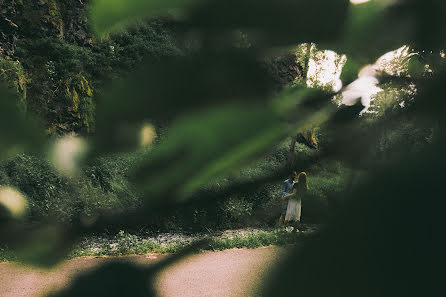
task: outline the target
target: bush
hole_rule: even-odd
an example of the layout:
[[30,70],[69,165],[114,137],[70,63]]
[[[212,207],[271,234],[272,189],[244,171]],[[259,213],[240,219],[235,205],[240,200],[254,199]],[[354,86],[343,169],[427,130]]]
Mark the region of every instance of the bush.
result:
[[[79,216],[94,216],[96,213],[113,209],[133,209],[142,205],[142,199],[128,180],[129,168],[139,161],[151,151],[142,151],[134,153],[119,154],[98,158],[83,170],[82,174],[77,180],[72,181],[57,172],[47,160],[31,155],[22,155],[6,160],[0,164],[0,185],[8,185],[16,188],[26,195],[29,201],[30,209],[29,215],[32,220],[39,220],[54,217],[61,221],[70,222]],[[214,200],[211,194],[219,191],[232,182],[250,180],[281,168],[286,160],[288,142],[283,142],[262,159],[230,176],[216,180],[202,189],[210,189],[208,199],[187,205],[181,208],[148,219],[146,227],[156,230],[207,229],[231,228],[245,226],[259,226],[274,225],[280,215],[281,204],[280,195],[281,182],[265,184],[249,193],[232,195],[219,200]],[[339,193],[343,190],[350,171],[338,162],[326,162],[317,164],[307,169],[310,189],[303,201],[302,221],[316,223],[325,220],[340,202],[332,199],[333,194]],[[303,146],[297,145],[296,159],[303,165],[309,157],[314,158],[314,151]]]
[[231,198],[222,203],[221,204],[221,209],[225,218],[224,217],[224,222],[227,222],[231,224],[236,224],[242,222],[242,219],[252,214],[253,204],[252,202],[247,202],[244,198],[232,197]]
[[[72,181],[57,172],[47,160],[31,155],[20,155],[0,163],[0,185],[8,185],[16,188],[26,195],[29,203],[29,218],[33,220],[44,220],[51,217],[64,222],[69,222],[81,215],[89,216],[103,210],[129,208],[137,207],[141,203],[136,193],[125,178],[125,170],[118,166],[123,164],[116,161],[116,167],[112,166],[114,162],[102,160],[98,160],[95,166],[86,168],[85,173],[76,180]],[[99,183],[97,177],[101,178]]]

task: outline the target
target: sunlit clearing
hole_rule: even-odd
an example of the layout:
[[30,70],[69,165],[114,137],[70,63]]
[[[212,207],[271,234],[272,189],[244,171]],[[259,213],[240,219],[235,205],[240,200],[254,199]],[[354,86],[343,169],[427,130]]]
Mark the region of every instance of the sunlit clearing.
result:
[[350,0],[351,3],[357,5],[355,4],[360,4],[365,3],[371,1],[369,0]]
[[340,76],[342,72],[342,68],[346,61],[347,57],[344,55],[338,55],[335,51],[326,50],[320,51],[316,49],[314,45],[311,48],[311,57],[309,61],[309,65],[307,77],[307,87],[329,87],[332,91],[337,92],[342,89],[342,81],[340,80]]
[[87,151],[87,145],[85,141],[81,138],[73,136],[66,136],[59,139],[55,142],[51,155],[51,160],[56,169],[62,173],[66,175],[71,177],[77,174],[79,168],[79,164],[81,160],[85,155]]
[[398,76],[403,74],[408,71],[408,64],[407,62],[411,57],[416,55],[416,53],[411,52],[409,46],[403,46],[395,50],[388,52],[382,56],[375,62],[375,66],[380,70],[390,75],[394,75]]
[[152,144],[156,137],[156,131],[154,126],[150,124],[146,124],[141,128],[140,135],[140,146],[144,148],[149,146]]
[[10,187],[5,186],[0,188],[0,204],[6,208],[14,218],[18,218],[22,216],[26,213],[28,203],[26,199],[23,194],[16,190]]
[[398,76],[403,75],[408,72],[408,60],[416,54],[412,52],[408,46],[403,46],[395,50],[388,52],[382,56],[372,65],[368,65],[361,69],[358,74],[358,78],[350,84],[346,86],[342,93],[342,99],[341,104],[348,105],[353,105],[360,100],[365,109],[360,113],[368,112],[368,109],[377,94],[378,93],[384,90],[379,87],[379,77],[383,74]]

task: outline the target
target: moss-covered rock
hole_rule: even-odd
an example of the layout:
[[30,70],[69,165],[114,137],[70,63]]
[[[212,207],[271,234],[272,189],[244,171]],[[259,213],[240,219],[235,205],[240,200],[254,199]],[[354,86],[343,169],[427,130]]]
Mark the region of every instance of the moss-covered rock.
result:
[[81,74],[80,74],[68,79],[66,82],[66,97],[67,109],[68,113],[72,116],[74,124],[78,127],[72,127],[76,130],[79,130],[83,132],[89,133],[94,130],[94,117],[95,105],[93,101],[93,91],[88,80]]

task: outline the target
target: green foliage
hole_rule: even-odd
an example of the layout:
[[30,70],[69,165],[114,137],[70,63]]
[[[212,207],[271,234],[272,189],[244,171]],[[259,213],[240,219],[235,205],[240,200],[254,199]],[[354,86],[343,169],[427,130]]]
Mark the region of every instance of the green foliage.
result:
[[[94,113],[95,105],[93,101],[93,92],[87,79],[81,74],[76,76],[68,79],[66,83],[66,101],[68,106],[68,110],[72,117],[78,120],[76,124],[78,124],[85,129],[87,133],[94,131]],[[74,130],[80,130],[78,127],[74,126]]]
[[221,207],[223,212],[227,217],[227,221],[234,223],[240,222],[241,219],[251,215],[252,213],[253,204],[252,202],[248,202],[244,199],[239,197],[232,197],[226,201],[225,202]]
[[66,133],[70,131],[85,133],[92,130],[91,128],[94,124],[92,116],[94,112],[94,104],[92,100],[93,92],[91,84],[85,76],[84,64],[88,59],[88,50],[75,45],[68,44],[58,39],[45,38],[29,41],[18,48],[16,53],[30,77],[28,106],[31,111],[36,113],[46,121],[49,133]]
[[71,222],[80,216],[91,217],[104,210],[135,208],[141,203],[134,188],[128,182],[125,178],[127,162],[124,167],[118,158],[111,160],[101,159],[85,169],[82,177],[74,182],[60,174],[51,166],[47,160],[31,155],[20,155],[4,161],[0,164],[0,185],[14,187],[26,195],[29,205],[29,216],[31,220],[41,221],[49,219],[56,219],[62,222]]
[[26,91],[27,91],[26,87],[28,80],[22,66],[18,61],[14,61],[8,60],[0,56],[0,82],[5,85],[6,88],[10,89],[17,94],[20,100],[23,107],[26,107],[26,102],[25,102],[27,95]]
[[[178,35],[191,45],[186,57],[171,56],[144,60],[139,70],[105,92],[99,92],[103,97],[98,101],[96,133],[91,141],[92,149],[87,164],[100,154],[135,149],[141,123],[162,120],[173,121],[166,136],[151,152],[147,152],[127,171],[143,198],[142,205],[131,212],[93,216],[102,205],[92,205],[92,220],[86,220],[81,211],[77,222],[63,234],[60,226],[37,226],[30,230],[21,222],[9,220],[1,226],[0,243],[12,243],[23,260],[51,265],[58,261],[75,239],[103,228],[116,225],[133,226],[148,222],[156,216],[178,208],[197,210],[204,200],[213,205],[217,199],[243,198],[247,203],[231,208],[232,214],[247,213],[245,205],[257,205],[246,194],[270,183],[278,183],[283,174],[279,170],[253,180],[229,181],[224,187],[204,188],[213,180],[236,171],[249,162],[267,153],[268,149],[288,137],[323,124],[319,155],[311,163],[322,162],[319,176],[313,166],[301,167],[309,172],[310,195],[321,198],[305,201],[317,210],[332,208],[329,201],[341,201],[325,229],[299,249],[291,253],[265,289],[264,296],[288,295],[296,292],[308,296],[412,296],[437,295],[442,283],[440,261],[445,245],[436,239],[443,229],[442,214],[444,203],[438,194],[443,192],[441,176],[445,166],[444,111],[444,63],[441,59],[446,41],[437,29],[444,27],[446,5],[439,1],[397,1],[377,0],[355,6],[346,0],[290,1],[197,1],[196,5],[178,7]],[[357,115],[364,106],[338,107],[331,103],[332,94],[311,90],[300,84],[276,95],[272,87],[271,78],[259,62],[276,47],[314,41],[352,56],[347,79],[364,63],[370,63],[386,51],[407,44],[419,52],[421,64],[432,64],[432,72],[419,77],[420,71],[412,71],[417,88],[412,104],[398,111],[377,100],[388,112],[371,123]],[[123,264],[110,264],[73,283],[59,296],[155,295],[151,287],[157,270]],[[45,98],[57,98],[71,78],[81,74],[91,82],[82,59],[68,59],[74,68],[58,68],[65,61],[56,53],[74,49],[62,43],[43,41],[56,57],[49,59],[40,52],[41,63],[22,63],[25,70],[34,66],[50,86],[39,91],[30,86],[30,93],[41,94],[30,101],[45,105]],[[168,9],[177,8],[177,2],[141,2],[142,6],[118,3],[127,7],[105,17],[113,6],[93,6],[93,14],[99,34],[124,20],[138,7],[136,18],[158,14],[166,15]],[[18,144],[24,144],[29,126],[25,121],[15,121],[24,127],[2,135],[2,157]],[[389,162],[374,162],[372,153],[382,139],[385,152],[397,147],[399,159],[389,155]],[[403,141],[414,126],[394,124],[409,118],[417,128],[415,139],[429,139],[420,146]],[[249,240],[235,239],[230,245],[255,247],[266,241],[264,235]],[[135,238],[122,233],[119,239],[124,250],[135,249]],[[8,109],[0,109],[8,120],[1,123],[3,127],[10,127],[12,105],[6,105]],[[341,165],[327,173],[325,160],[338,160]],[[347,184],[340,176],[361,173],[359,183],[351,178]],[[249,43],[240,48],[240,29],[249,36]],[[57,119],[59,111],[54,108],[47,113]],[[117,282],[116,275],[125,275],[127,281]],[[401,78],[391,74],[386,80],[393,82]],[[325,216],[324,211],[314,211],[314,216]],[[101,55],[113,49],[105,46]],[[182,257],[192,250],[185,247]],[[68,106],[61,105],[65,115]],[[103,201],[96,198],[87,201]]]
[[378,144],[377,155],[378,159],[386,161],[400,158],[399,153],[404,150],[408,154],[416,155],[421,153],[429,144],[433,136],[434,131],[434,127],[426,127],[423,123],[407,120],[402,122],[397,126],[384,132]]
[[198,2],[190,0],[186,1],[172,0],[157,0],[153,1],[135,0],[131,0],[131,6],[128,2],[121,0],[97,0],[93,2],[91,9],[93,26],[98,35],[102,35],[110,31],[110,27],[116,29],[116,27],[122,28],[122,25],[126,25],[130,21],[134,22],[135,18],[136,17],[140,18],[152,16],[167,12],[168,10],[177,9],[186,6],[190,6],[190,3]]
[[[271,144],[282,137],[283,130],[281,130],[277,119],[270,113],[268,108],[261,108],[251,105],[234,105],[213,110],[203,114],[197,114],[179,121],[170,128],[170,137],[152,152],[152,160],[142,163],[134,174],[137,184],[152,195],[163,195],[168,192],[175,199],[182,198],[192,193],[212,178],[230,171],[240,166],[243,162],[268,149]],[[176,160],[174,170],[164,167],[168,160]],[[188,158],[179,158],[185,150],[190,152]],[[198,119],[207,123],[205,128],[196,120]],[[231,116],[231,122],[226,120]],[[214,131],[222,132],[217,135]]]
[[161,57],[182,55],[182,51],[178,45],[168,21],[154,20],[149,22],[142,22],[124,31],[111,35],[109,39],[101,41],[89,47],[82,46],[56,38],[48,37],[27,39],[20,43],[16,51],[16,56],[20,60],[29,79],[28,88],[28,106],[30,111],[37,114],[44,119],[50,134],[64,134],[72,131],[82,134],[88,134],[94,131],[95,125],[96,94],[100,94],[105,86],[126,73],[139,67],[142,61],[148,56],[156,60]]
[[302,243],[305,236],[301,234],[287,233],[270,232],[264,231],[254,233],[250,233],[246,235],[238,235],[231,237],[218,237],[212,240],[209,246],[211,250],[221,250],[235,248],[256,248],[262,246],[276,245],[280,246],[290,244]]
[[44,140],[39,123],[30,117],[25,117],[21,104],[15,94],[0,86],[0,109],[3,114],[0,118],[0,126],[9,128],[0,130],[0,160],[9,156],[26,151],[39,151],[43,146]]
[[[149,1],[137,0],[132,1],[132,5],[120,0],[114,1],[115,5],[110,5],[108,1],[93,1],[91,17],[97,34],[101,35],[112,29],[116,29],[116,25],[128,20],[130,15],[133,19],[157,15],[167,15],[170,11],[175,10],[182,15],[186,22],[206,34],[206,30],[216,33],[223,33],[222,37],[228,36],[227,32],[236,29],[243,29],[258,37],[259,44],[271,44],[288,45],[296,42],[332,40],[338,35],[343,20],[334,16],[343,16],[346,12],[348,2],[341,0],[309,2],[302,1],[280,0],[273,7],[269,3],[249,0],[241,1],[227,1],[223,3],[219,1],[202,2],[198,1]],[[311,25],[315,22],[325,25],[322,29]],[[326,5],[325,10],[318,10],[322,2]],[[306,11],[297,17],[296,13],[300,11]],[[280,22],[275,21],[280,18]]]
[[[186,247],[190,246],[191,242],[187,239],[174,239],[163,243],[151,238],[147,238],[147,234],[131,233],[125,232],[121,230],[116,235],[109,237],[90,237],[77,246],[70,252],[69,257],[90,256],[108,256],[131,255],[144,255],[150,253],[177,253]],[[204,235],[210,238],[210,242],[201,248],[203,250],[221,250],[237,248],[254,248],[273,245],[279,246],[295,244],[301,244],[313,235],[316,230],[310,228],[301,233],[290,233],[280,232],[271,229],[259,230],[235,230],[232,234],[220,233]],[[8,260],[13,259],[13,253],[5,248],[3,251],[4,258]],[[203,236],[201,233],[197,236]]]

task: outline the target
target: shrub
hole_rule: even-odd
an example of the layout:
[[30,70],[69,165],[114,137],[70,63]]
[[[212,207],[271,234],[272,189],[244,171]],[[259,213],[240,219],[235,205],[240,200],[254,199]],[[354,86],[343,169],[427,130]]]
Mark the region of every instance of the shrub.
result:
[[[29,217],[33,220],[40,220],[52,217],[65,222],[69,222],[80,215],[94,215],[97,211],[137,207],[141,202],[134,190],[125,178],[125,169],[118,166],[122,163],[117,162],[115,168],[112,161],[102,159],[97,161],[95,166],[86,168],[85,173],[76,180],[70,180],[56,171],[47,160],[31,155],[21,155],[8,159],[0,164],[0,185],[8,185],[16,188],[26,195],[30,207]],[[101,182],[98,183],[97,177],[101,177]]]
[[[66,178],[56,171],[47,160],[31,155],[22,155],[6,160],[0,164],[0,184],[16,187],[28,197],[30,208],[30,219],[37,220],[53,217],[68,223],[79,215],[92,216],[99,212],[115,209],[132,209],[142,205],[143,201],[127,178],[131,167],[149,154],[151,151],[141,151],[136,153],[116,154],[99,158],[83,169],[81,176],[73,181]],[[232,195],[216,201],[211,194],[217,192],[232,182],[254,179],[282,167],[288,148],[288,142],[283,142],[262,159],[230,176],[216,180],[203,188],[211,190],[205,202],[201,201],[147,219],[147,227],[157,230],[204,229],[208,228],[215,229],[245,226],[257,226],[274,225],[279,217],[281,207],[280,194],[281,182],[265,184],[249,193]],[[343,190],[350,171],[338,162],[326,162],[317,164],[307,169],[310,189],[303,201],[302,222],[320,222],[326,219],[340,202],[330,197]],[[303,164],[309,158],[313,158],[314,152],[306,147],[298,145],[296,154]]]

